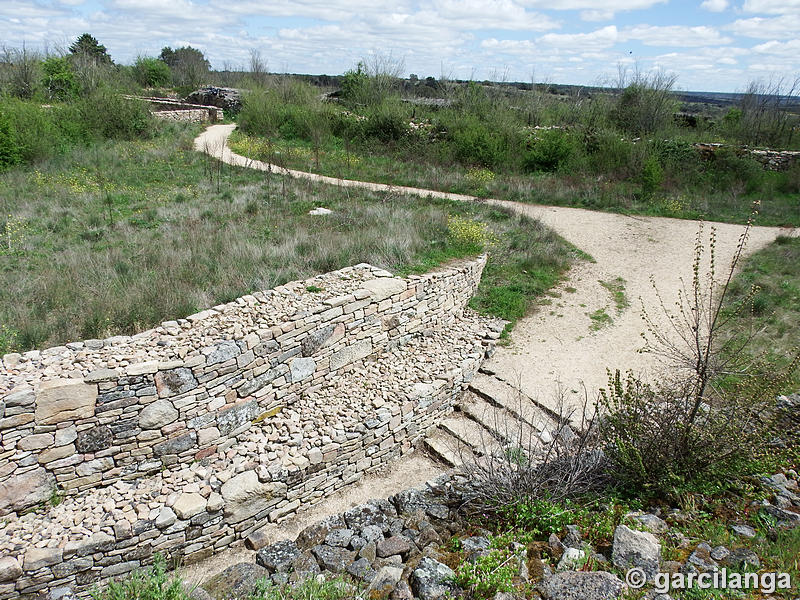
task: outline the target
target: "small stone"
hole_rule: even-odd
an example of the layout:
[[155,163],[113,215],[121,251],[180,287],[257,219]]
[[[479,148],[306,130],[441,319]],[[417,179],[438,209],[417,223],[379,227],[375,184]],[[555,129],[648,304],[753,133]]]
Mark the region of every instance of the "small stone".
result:
[[366,582],[371,582],[374,578],[376,574],[369,561],[362,557],[346,567],[345,571],[353,577]]
[[347,548],[350,544],[350,542],[354,535],[354,531],[351,529],[335,529],[326,536],[324,543],[336,547]]
[[557,566],[557,571],[578,570],[584,565],[586,556],[584,551],[573,547],[567,547],[561,557]]
[[367,590],[367,597],[381,597],[391,592],[401,580],[403,572],[403,568],[391,566],[383,566],[375,575]]
[[217,512],[224,507],[224,500],[220,494],[216,492],[212,492],[209,496],[207,502],[207,510],[210,512]]
[[155,520],[156,527],[159,529],[164,529],[170,526],[176,522],[177,518],[176,514],[171,508],[164,506],[160,511],[158,515]]
[[302,552],[293,540],[284,540],[272,544],[258,551],[256,555],[256,562],[263,567],[270,573],[283,572],[288,572],[293,563],[301,556]]
[[641,568],[647,576],[648,580],[652,580],[658,572],[661,550],[660,544],[652,533],[634,531],[624,525],[619,525],[615,531],[612,549],[612,558],[614,566],[625,570],[635,567]]
[[378,557],[383,558],[394,555],[406,556],[411,549],[411,545],[405,537],[401,536],[393,536],[386,539],[380,540],[377,544],[376,551]]
[[27,549],[25,554],[24,563],[24,570],[28,572],[37,570],[41,568],[54,565],[62,561],[62,550],[59,548],[34,548]]
[[444,597],[447,594],[452,594],[455,590],[453,579],[455,575],[454,571],[445,565],[429,557],[423,557],[410,577],[410,582],[412,590],[417,598],[421,600],[437,600]]
[[179,413],[170,401],[165,399],[161,399],[148,405],[141,411],[139,419],[139,424],[142,429],[159,429],[177,420]]
[[657,516],[649,513],[634,516],[634,519],[640,523],[650,532],[656,534],[664,534],[669,528],[668,524]]
[[175,502],[172,508],[177,516],[182,520],[186,520],[206,510],[207,502],[199,493],[182,493]]
[[16,558],[9,556],[0,558],[0,583],[12,581],[16,581],[22,574],[22,570]]
[[748,538],[752,538],[756,537],[756,531],[752,527],[745,525],[733,525],[731,528],[733,532],[740,536]]
[[268,576],[268,571],[258,564],[248,563],[240,563],[231,566],[212,578],[204,582],[202,587],[216,600],[248,600],[256,590],[257,583]]
[[356,553],[342,548],[338,548],[326,545],[317,545],[312,548],[312,552],[323,569],[336,573],[340,573],[344,572],[347,566],[352,563]]
[[538,587],[544,600],[617,600],[626,588],[625,582],[610,573],[601,571],[593,572],[567,571],[545,577]]

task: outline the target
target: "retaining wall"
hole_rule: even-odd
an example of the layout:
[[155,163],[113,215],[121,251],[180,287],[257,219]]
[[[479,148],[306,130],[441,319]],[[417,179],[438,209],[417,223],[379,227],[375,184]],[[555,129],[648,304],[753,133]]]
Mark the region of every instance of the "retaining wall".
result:
[[[451,407],[482,362],[489,339],[476,339],[476,347],[454,355],[445,375],[401,389],[389,387],[348,400],[347,386],[357,388],[368,357],[421,344],[433,332],[453,331],[476,288],[486,259],[482,257],[438,272],[401,279],[365,264],[247,296],[135,336],[81,342],[40,352],[6,355],[0,389],[0,513],[11,519],[0,535],[0,599],[24,596],[63,585],[85,592],[94,582],[122,574],[150,560],[155,551],[192,563],[247,537],[267,522],[279,522],[305,503],[312,502],[378,468],[405,451]],[[86,520],[92,527],[64,527],[56,520],[87,505],[108,507],[109,515]],[[56,488],[66,495],[64,505],[44,519],[23,513],[39,505],[46,510]],[[142,505],[142,495],[152,491],[151,503]],[[293,425],[308,433],[297,440]],[[247,455],[251,462],[238,461],[237,454]]]

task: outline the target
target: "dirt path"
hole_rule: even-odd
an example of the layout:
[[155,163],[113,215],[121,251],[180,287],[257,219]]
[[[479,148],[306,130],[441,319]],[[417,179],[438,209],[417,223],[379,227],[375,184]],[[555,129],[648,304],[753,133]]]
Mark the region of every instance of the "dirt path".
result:
[[[493,200],[489,201],[536,218],[594,258],[594,262],[583,262],[573,267],[549,304],[517,323],[509,346],[500,347],[486,366],[499,377],[541,403],[556,407],[561,396],[572,407],[581,401],[584,389],[594,393],[607,382],[606,369],[630,369],[645,375],[655,367],[653,356],[637,352],[642,346],[642,305],[654,316],[660,316],[658,298],[649,278],[654,278],[667,306],[674,305],[681,277],[690,279],[698,223],[687,220],[632,216]],[[377,473],[274,528],[270,536],[277,540],[296,535],[302,526],[375,497],[386,497],[403,489],[420,484],[436,475],[442,467],[416,452],[396,461],[388,473]],[[472,202],[474,197],[408,187],[338,179],[299,171],[289,170],[234,154],[227,146],[227,139],[235,125],[212,125],[195,140],[195,148],[231,164],[328,184]],[[188,578],[200,580],[236,562],[250,559],[250,551],[230,550],[189,569]],[[713,223],[717,230],[717,265],[727,265],[735,250],[743,226]],[[796,235],[798,230],[754,227],[747,249],[750,253],[770,243],[780,233]],[[619,278],[625,280],[621,285],[630,306],[618,311],[611,294],[600,282],[613,282]],[[611,320],[601,324],[589,316],[602,310]]]
[[[561,395],[571,404],[583,397],[583,387],[593,393],[607,382],[606,368],[628,370],[646,374],[655,368],[653,355],[641,354],[643,323],[640,312],[643,305],[653,317],[661,316],[656,291],[649,280],[652,276],[667,305],[672,306],[676,300],[681,278],[690,279],[698,224],[692,221],[665,218],[632,216],[562,207],[552,207],[493,200],[493,202],[538,219],[596,260],[576,265],[558,291],[561,296],[517,324],[509,347],[500,347],[487,366],[500,377],[540,402],[551,405]],[[214,125],[195,140],[196,149],[213,155],[230,164],[275,172],[327,184],[466,201],[477,200],[470,196],[400,186],[345,180],[281,168],[233,154],[225,143],[235,125]],[[743,228],[738,225],[717,223],[717,264],[724,266],[731,260]],[[757,227],[752,230],[747,252],[752,252],[768,244],[780,233],[797,235],[797,230]],[[618,278],[625,280],[622,284],[629,306],[618,312],[611,294],[600,282],[613,282]],[[610,320],[601,323],[603,312]]]

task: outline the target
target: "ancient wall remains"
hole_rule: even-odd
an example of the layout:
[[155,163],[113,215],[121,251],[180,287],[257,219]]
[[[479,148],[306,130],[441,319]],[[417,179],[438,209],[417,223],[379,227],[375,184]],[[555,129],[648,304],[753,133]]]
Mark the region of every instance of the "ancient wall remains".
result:
[[464,307],[477,287],[486,258],[482,257],[432,273],[400,279],[370,265],[360,265],[250,295],[131,337],[89,340],[46,350],[4,356],[0,384],[0,513],[0,599],[25,596],[63,585],[85,593],[94,582],[125,573],[150,560],[156,551],[192,563],[247,537],[267,522],[279,522],[304,504],[311,503],[377,469],[405,451],[452,406],[498,336],[497,324],[473,315],[464,319]]

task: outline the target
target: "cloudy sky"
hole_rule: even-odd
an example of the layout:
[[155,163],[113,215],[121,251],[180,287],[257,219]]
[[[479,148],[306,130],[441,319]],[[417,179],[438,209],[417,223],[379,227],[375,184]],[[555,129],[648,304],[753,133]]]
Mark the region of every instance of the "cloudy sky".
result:
[[163,46],[191,45],[204,51],[213,68],[242,68],[248,63],[251,49],[258,49],[271,71],[338,74],[354,66],[360,58],[378,52],[402,59],[407,73],[458,78],[497,79],[584,84],[611,82],[620,66],[637,64],[643,70],[658,68],[677,74],[680,90],[740,91],[750,80],[800,76],[800,0],[372,0],[368,2],[341,0],[0,0],[0,43],[11,47],[64,48],[82,32],[89,32],[106,45],[114,61],[130,64],[137,55],[157,55]]

